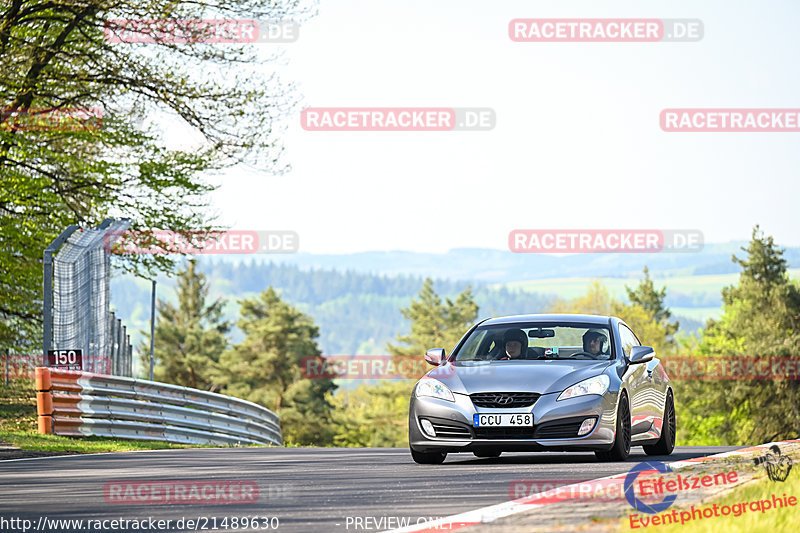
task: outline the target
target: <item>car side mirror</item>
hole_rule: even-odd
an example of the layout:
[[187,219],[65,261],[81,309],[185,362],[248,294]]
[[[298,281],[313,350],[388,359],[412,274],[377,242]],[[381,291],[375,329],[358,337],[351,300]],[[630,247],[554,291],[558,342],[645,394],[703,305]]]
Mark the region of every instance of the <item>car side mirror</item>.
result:
[[655,352],[653,348],[649,346],[633,346],[631,352],[629,359],[630,364],[636,364],[645,363],[650,361],[655,357]]
[[439,366],[445,358],[445,349],[441,348],[428,349],[425,355],[425,360],[430,364],[434,366]]

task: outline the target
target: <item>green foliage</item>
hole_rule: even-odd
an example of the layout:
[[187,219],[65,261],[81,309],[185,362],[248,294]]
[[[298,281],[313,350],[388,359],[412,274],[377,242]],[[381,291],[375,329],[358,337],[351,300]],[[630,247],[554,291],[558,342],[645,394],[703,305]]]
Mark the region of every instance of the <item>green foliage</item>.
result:
[[[291,88],[274,77],[264,79],[254,74],[251,66],[260,62],[254,46],[210,46],[201,42],[171,43],[164,40],[149,44],[114,43],[105,36],[106,25],[113,19],[151,20],[245,19],[249,20],[302,19],[311,12],[303,1],[239,0],[235,2],[202,0],[191,2],[121,0],[117,1],[45,2],[37,0],[11,0],[0,11],[0,213],[0,349],[8,347],[21,354],[35,349],[26,340],[41,338],[42,251],[69,224],[93,226],[108,216],[132,218],[134,230],[208,231],[212,228],[205,195],[212,189],[202,178],[201,173],[245,160],[272,171],[282,171],[281,120],[297,101]],[[124,255],[123,267],[151,277],[157,271],[170,272],[175,258],[164,254]],[[158,128],[143,125],[143,119],[154,115],[168,118],[169,126],[183,131],[176,137],[199,139],[193,146],[170,146]],[[92,119],[72,118],[66,126],[55,119],[54,109],[74,117],[83,109]],[[224,69],[225,76],[213,76]]]
[[332,397],[331,402],[335,409],[333,419],[335,426],[334,444],[338,446],[349,447],[405,447],[408,443],[408,414],[409,400],[414,381],[398,381],[396,382],[387,382],[376,385],[363,385],[351,391],[342,391]]
[[669,337],[674,331],[670,325],[657,319],[652,308],[657,308],[668,317],[670,312],[664,307],[663,300],[665,296],[665,291],[656,292],[653,298],[647,302],[652,309],[648,309],[637,303],[627,304],[615,300],[597,279],[589,287],[586,295],[570,300],[557,299],[550,308],[551,313],[574,313],[616,316],[620,318],[628,324],[643,344],[653,347],[659,355],[663,356],[671,352],[674,347]]
[[[158,317],[155,329],[154,356],[157,364],[154,368],[154,380],[198,389],[213,390],[217,387],[212,380],[220,358],[227,345],[226,334],[229,330],[229,324],[222,320],[223,301],[219,299],[207,304],[209,288],[206,276],[196,270],[196,261],[190,260],[186,269],[179,273],[177,290],[178,298],[178,308],[163,300],[158,301]],[[142,368],[149,369],[149,331],[145,342],[138,347],[142,358]]]
[[611,315],[613,306],[616,301],[610,295],[607,289],[601,284],[599,280],[594,280],[584,295],[570,300],[558,299],[552,303],[548,311],[552,313],[575,313],[584,314],[607,315]]
[[674,330],[670,325],[656,319],[650,310],[644,308],[637,304],[630,305],[619,302],[615,302],[612,307],[612,315],[619,317],[632,329],[643,345],[652,346],[660,358],[674,352],[675,344],[670,335]]
[[666,296],[666,286],[657,291],[650,277],[648,269],[646,265],[643,270],[644,277],[635,288],[625,287],[630,303],[650,312],[655,320],[659,323],[663,324],[668,337],[674,334],[679,329],[679,322],[670,323],[671,313],[669,309],[665,307],[664,303]]
[[325,379],[303,379],[300,369],[303,358],[321,356],[315,340],[318,336],[318,329],[311,318],[282,300],[271,287],[255,298],[242,300],[238,325],[245,335],[244,340],[222,355],[215,381],[223,386],[223,393],[262,404],[280,416],[284,439],[295,443],[325,445],[331,442],[333,435],[331,426],[331,406],[325,395],[337,388],[333,381]]
[[8,387],[0,378],[0,432],[14,433],[37,432],[36,392],[33,379],[10,379]]
[[[334,443],[339,446],[400,447],[406,446],[408,441],[408,407],[410,395],[414,382],[405,380],[374,385],[363,385],[351,391],[342,391],[330,399],[336,409],[333,420],[335,427]],[[477,318],[478,309],[469,286],[453,300],[446,298],[444,303],[434,289],[432,279],[426,278],[416,300],[412,299],[408,308],[400,309],[403,316],[410,321],[410,333],[396,338],[403,346],[389,344],[388,351],[399,360],[421,357],[427,349],[435,347],[452,348]]]
[[443,302],[433,288],[433,280],[426,278],[416,300],[412,300],[410,306],[401,310],[403,317],[410,321],[410,334],[397,337],[398,342],[406,346],[388,344],[389,354],[400,356],[421,356],[428,348],[445,347],[449,352],[478,317],[478,307],[473,298],[472,292],[469,286],[452,301],[449,297]]
[[[697,347],[697,357],[713,356],[770,358],[785,356],[796,356],[800,347],[800,289],[788,279],[783,251],[775,246],[773,239],[764,235],[756,225],[749,246],[741,249],[747,253],[745,260],[733,256],[732,260],[742,267],[738,284],[723,289],[723,315],[717,320],[710,320]],[[687,410],[688,417],[697,420],[705,418],[717,420],[716,431],[723,444],[749,444],[787,438],[796,438],[800,433],[800,382],[795,380],[716,381],[685,384],[686,393],[698,395],[698,401]]]
[[704,394],[704,387],[696,382],[673,381],[672,385],[675,389],[677,426],[676,444],[680,446],[714,446],[726,444],[718,430],[719,426],[724,423],[728,415],[720,412],[708,415],[700,414],[703,409],[703,399],[695,396]]

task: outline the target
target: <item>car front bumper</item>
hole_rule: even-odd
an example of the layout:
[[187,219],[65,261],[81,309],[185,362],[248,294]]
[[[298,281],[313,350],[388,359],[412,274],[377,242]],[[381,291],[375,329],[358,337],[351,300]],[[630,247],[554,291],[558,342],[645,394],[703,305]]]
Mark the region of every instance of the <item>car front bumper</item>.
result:
[[[475,407],[468,395],[454,394],[455,403],[436,398],[412,396],[409,413],[409,442],[412,449],[419,451],[470,452],[475,450],[518,451],[607,451],[613,444],[616,415],[617,392],[609,391],[604,396],[590,395],[560,401],[556,401],[557,393],[543,395],[531,406],[523,408],[500,409]],[[533,413],[533,427],[528,429],[516,428],[473,428],[473,416],[477,414],[508,413]],[[585,418],[596,418],[595,425],[589,433],[583,436],[577,436],[577,429]],[[437,431],[435,437],[426,434],[419,423],[422,418],[428,419]]]

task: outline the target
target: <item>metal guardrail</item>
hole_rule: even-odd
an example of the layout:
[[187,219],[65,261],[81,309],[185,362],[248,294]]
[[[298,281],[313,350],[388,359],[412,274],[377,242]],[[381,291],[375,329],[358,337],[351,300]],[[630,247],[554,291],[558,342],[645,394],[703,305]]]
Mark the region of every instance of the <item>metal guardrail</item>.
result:
[[251,402],[219,394],[168,384],[125,377],[39,367],[36,371],[37,407],[39,432],[67,436],[98,436],[195,444],[266,444],[283,445],[278,415],[269,410]]

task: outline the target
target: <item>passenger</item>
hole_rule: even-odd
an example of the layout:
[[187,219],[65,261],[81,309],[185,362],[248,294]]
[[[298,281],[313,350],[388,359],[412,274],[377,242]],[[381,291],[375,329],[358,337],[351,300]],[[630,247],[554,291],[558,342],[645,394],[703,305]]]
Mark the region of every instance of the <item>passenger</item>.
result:
[[527,355],[528,341],[527,335],[521,329],[511,329],[506,331],[503,338],[504,352],[497,360],[525,359]]
[[596,356],[605,355],[603,351],[604,345],[608,339],[605,334],[596,330],[588,330],[583,336],[583,351]]

